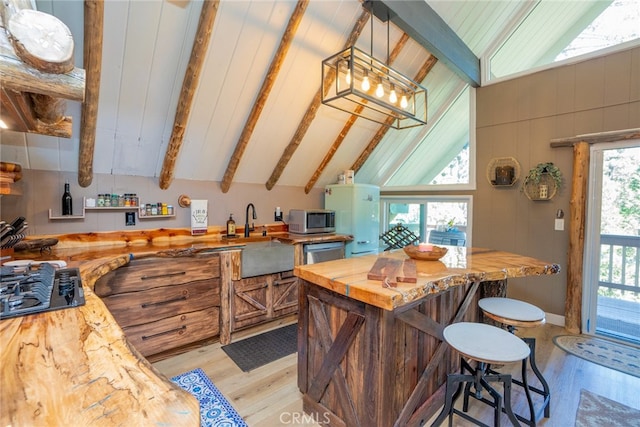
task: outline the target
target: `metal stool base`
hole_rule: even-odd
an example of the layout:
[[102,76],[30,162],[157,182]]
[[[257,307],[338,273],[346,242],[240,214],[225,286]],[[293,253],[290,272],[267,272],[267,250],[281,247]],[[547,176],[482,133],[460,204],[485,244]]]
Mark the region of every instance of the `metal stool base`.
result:
[[[522,387],[526,396],[529,409],[529,418],[516,414],[517,419],[531,427],[535,427],[543,412],[545,418],[550,418],[550,399],[551,395],[549,386],[547,382],[538,367],[535,361],[535,338],[520,338],[530,347],[531,351],[528,360],[533,371],[542,386],[542,390],[536,387],[528,384],[527,375],[527,359],[522,360],[521,376],[522,380],[512,379],[512,383]],[[535,405],[531,396],[531,391],[543,397],[543,402],[536,411]],[[488,372],[492,374],[498,374],[500,373],[489,368]],[[510,325],[508,327],[509,331],[513,333],[516,329]]]
[[[448,374],[445,392],[445,403],[443,409],[436,420],[432,423],[432,427],[439,426],[448,417],[448,426],[453,427],[453,416],[457,415],[481,427],[491,427],[467,414],[470,396],[494,408],[494,427],[501,427],[501,413],[506,413],[514,426],[519,426],[518,420],[511,407],[511,387],[512,379],[511,375],[490,372],[487,364],[479,361],[476,368],[472,368],[465,360],[461,358],[461,372],[457,374]],[[461,393],[464,384],[464,399],[462,412],[453,406]],[[503,396],[489,384],[492,382],[498,382],[503,384],[504,390],[504,408],[503,405]],[[489,400],[482,396],[482,389],[487,390],[494,400]],[[475,391],[471,393],[472,385]],[[465,375],[465,371],[470,372]]]

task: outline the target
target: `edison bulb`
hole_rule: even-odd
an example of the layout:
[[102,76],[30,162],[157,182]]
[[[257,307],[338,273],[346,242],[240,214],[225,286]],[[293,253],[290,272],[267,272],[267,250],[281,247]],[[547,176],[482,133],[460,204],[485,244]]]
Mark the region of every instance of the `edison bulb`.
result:
[[398,100],[397,95],[395,90],[392,86],[389,98],[389,101],[393,104],[395,104],[397,101]]
[[406,95],[402,95],[400,105],[403,109],[408,107],[408,103]]
[[384,96],[384,89],[382,83],[380,83],[382,82],[378,83],[376,91],[376,96],[380,97],[380,98]]
[[346,75],[345,79],[347,84],[350,85],[351,83],[351,73],[350,69],[347,69]]
[[367,74],[366,76],[366,73],[363,79],[361,87],[363,91],[368,92],[370,88],[370,82]]

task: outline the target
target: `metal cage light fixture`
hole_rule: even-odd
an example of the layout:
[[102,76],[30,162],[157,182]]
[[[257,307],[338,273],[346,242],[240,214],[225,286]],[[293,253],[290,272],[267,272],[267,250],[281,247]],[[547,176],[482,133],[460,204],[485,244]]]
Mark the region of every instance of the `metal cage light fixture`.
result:
[[[322,103],[329,106],[396,129],[403,129],[427,124],[427,92],[425,88],[383,62],[355,47],[351,46],[322,61]],[[389,23],[387,19],[387,51],[389,47]],[[373,22],[371,26],[371,51],[373,51]],[[373,13],[369,17],[373,21]]]

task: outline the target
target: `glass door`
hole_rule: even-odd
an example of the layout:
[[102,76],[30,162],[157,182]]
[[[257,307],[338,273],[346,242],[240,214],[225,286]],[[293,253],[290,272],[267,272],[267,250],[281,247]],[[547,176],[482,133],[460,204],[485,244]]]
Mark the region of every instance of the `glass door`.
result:
[[600,335],[640,344],[640,139],[628,142],[609,144],[594,144],[591,148],[591,154],[585,247],[583,314],[583,333]]

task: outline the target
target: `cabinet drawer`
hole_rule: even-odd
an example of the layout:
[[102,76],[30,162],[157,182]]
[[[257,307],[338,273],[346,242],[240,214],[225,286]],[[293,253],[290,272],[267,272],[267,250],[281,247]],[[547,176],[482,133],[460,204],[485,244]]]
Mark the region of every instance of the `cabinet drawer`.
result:
[[141,292],[131,292],[112,295],[102,299],[121,327],[125,327],[150,322],[173,315],[199,310],[214,306],[220,307],[220,282],[218,278],[173,286],[160,287]]
[[132,260],[128,265],[121,267],[106,274],[96,281],[94,290],[98,296],[103,297],[124,292],[131,292],[142,291],[157,287],[167,286],[220,277],[220,268],[219,255],[203,255],[201,256],[168,259],[160,258],[153,258],[137,260]]
[[213,307],[208,309],[186,313],[156,321],[152,323],[123,328],[129,342],[141,353],[145,356],[151,355],[194,342],[215,336],[219,333],[219,307]]

